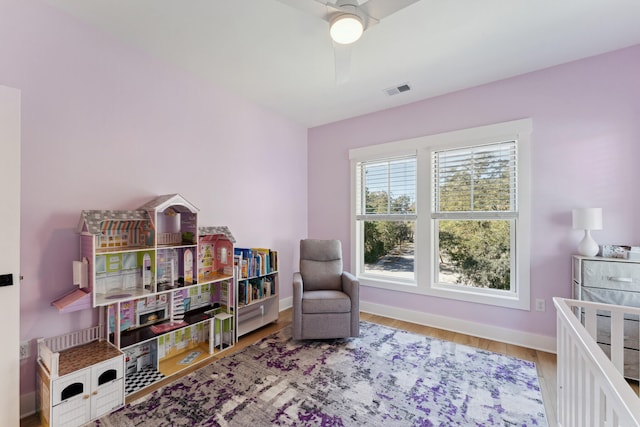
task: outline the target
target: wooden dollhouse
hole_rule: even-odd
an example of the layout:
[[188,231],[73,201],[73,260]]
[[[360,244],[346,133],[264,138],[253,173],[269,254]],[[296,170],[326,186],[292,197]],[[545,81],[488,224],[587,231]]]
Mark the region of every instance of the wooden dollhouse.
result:
[[[95,307],[100,311],[100,323],[95,329],[98,333],[87,337],[81,334],[68,345],[51,348],[52,339],[39,341],[39,393],[43,425],[78,426],[105,413],[100,411],[90,411],[77,416],[81,403],[78,397],[91,387],[76,384],[73,380],[83,369],[91,371],[104,360],[63,374],[56,370],[55,361],[67,359],[81,347],[89,345],[108,347],[119,360],[115,379],[109,374],[110,393],[121,397],[109,401],[105,407],[110,411],[124,403],[124,397],[233,346],[237,335],[237,294],[234,276],[234,237],[227,227],[198,227],[198,209],[177,193],[157,197],[135,210],[82,210],[77,230],[80,236],[80,260],[73,263],[75,289],[52,303],[61,313]],[[62,382],[81,392],[59,393]],[[58,405],[71,415],[64,418],[56,415]]]

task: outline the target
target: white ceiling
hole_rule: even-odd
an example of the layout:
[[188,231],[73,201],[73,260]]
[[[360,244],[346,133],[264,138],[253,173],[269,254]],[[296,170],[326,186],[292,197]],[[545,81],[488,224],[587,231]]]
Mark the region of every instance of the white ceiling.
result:
[[[309,127],[381,110],[610,51],[640,43],[640,0],[421,0],[391,15],[368,29],[351,50],[351,71],[347,83],[337,84],[334,78],[334,55],[326,21],[274,0],[45,0],[130,44],[183,68]],[[384,89],[409,82],[411,91],[388,97]]]

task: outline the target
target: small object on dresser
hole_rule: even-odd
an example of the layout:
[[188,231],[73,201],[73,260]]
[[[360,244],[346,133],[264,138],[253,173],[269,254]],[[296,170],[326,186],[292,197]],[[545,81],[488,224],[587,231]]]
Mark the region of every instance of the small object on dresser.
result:
[[[632,248],[631,246],[621,245],[602,245],[601,251],[602,257],[608,258],[627,259],[629,258],[629,254]],[[638,255],[640,256],[640,252]]]
[[628,253],[628,259],[631,260],[640,260],[640,247],[638,246],[632,246],[629,252]]
[[584,236],[578,246],[578,254],[585,256],[596,256],[599,251],[598,245],[591,235],[591,230],[600,230],[603,228],[602,215],[602,208],[584,208],[582,209],[573,209],[572,214],[572,224],[574,229],[579,229],[584,230]]

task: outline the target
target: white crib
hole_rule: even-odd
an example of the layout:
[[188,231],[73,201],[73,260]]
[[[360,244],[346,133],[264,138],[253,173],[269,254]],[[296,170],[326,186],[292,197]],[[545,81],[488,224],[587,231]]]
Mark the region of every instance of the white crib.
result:
[[[596,426],[627,427],[640,426],[640,400],[623,376],[624,363],[635,363],[635,360],[625,360],[624,333],[625,319],[638,319],[640,315],[640,308],[630,307],[559,298],[554,298],[554,304],[557,310],[557,407],[558,427],[585,427]],[[598,332],[603,333],[603,326],[609,328],[611,356],[607,356],[596,340]],[[610,317],[610,322],[598,322],[598,315]]]

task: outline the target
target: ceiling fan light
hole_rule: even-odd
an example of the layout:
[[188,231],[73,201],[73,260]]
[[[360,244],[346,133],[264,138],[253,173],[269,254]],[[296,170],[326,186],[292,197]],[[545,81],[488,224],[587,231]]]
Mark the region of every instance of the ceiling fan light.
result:
[[349,13],[337,15],[331,22],[330,27],[330,33],[331,37],[336,43],[343,44],[349,44],[358,40],[361,36],[364,30],[363,20],[357,15]]

